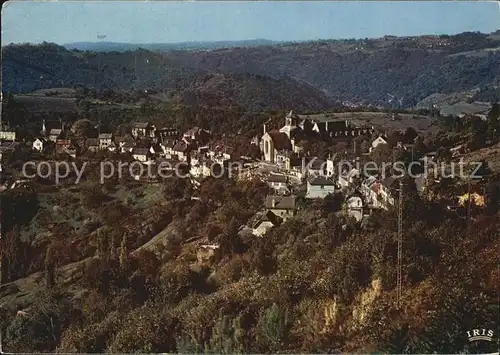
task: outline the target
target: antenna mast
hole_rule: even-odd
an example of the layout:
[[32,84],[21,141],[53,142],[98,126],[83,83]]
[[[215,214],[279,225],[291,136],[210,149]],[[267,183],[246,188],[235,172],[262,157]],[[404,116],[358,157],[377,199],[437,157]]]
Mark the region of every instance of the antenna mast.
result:
[[402,251],[403,229],[403,184],[400,180],[399,187],[399,191],[398,214],[398,220],[397,243],[397,287],[396,285],[397,293],[397,307],[399,308],[401,303],[402,287]]

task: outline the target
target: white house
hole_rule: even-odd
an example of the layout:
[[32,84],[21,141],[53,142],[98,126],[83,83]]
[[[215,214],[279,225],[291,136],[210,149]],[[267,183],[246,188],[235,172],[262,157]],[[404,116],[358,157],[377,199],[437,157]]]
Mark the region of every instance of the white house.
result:
[[32,147],[33,149],[38,151],[41,152],[43,151],[47,141],[46,140],[45,138],[38,138],[33,142]]
[[267,211],[264,215],[255,222],[252,227],[252,233],[257,236],[261,236],[265,234],[269,229],[282,223],[283,219],[276,215],[272,212],[271,211]]
[[288,180],[286,176],[282,175],[274,174],[272,174],[268,176],[267,181],[268,185],[273,189],[278,192],[280,192],[284,193],[289,192],[288,185]]
[[360,189],[362,194],[364,198],[367,203],[373,204],[373,201],[377,199],[376,193],[373,189],[374,184],[378,182],[377,178],[373,176],[369,176],[364,180],[362,181]]
[[[190,170],[190,174],[194,177],[208,177],[212,175],[212,169],[214,169],[214,164],[217,164],[211,160],[207,159],[204,159],[193,164],[193,161],[191,161]],[[214,171],[214,175],[218,172]]]
[[354,192],[346,197],[345,205],[346,213],[350,216],[354,218],[357,222],[361,222],[363,218],[363,210],[364,206],[363,199],[361,193],[357,192]]
[[113,135],[110,133],[102,133],[98,135],[99,145],[99,149],[104,150],[108,149],[108,148],[111,144],[113,142],[112,137],[113,139]]
[[1,140],[14,141],[16,140],[16,133],[15,131],[11,131],[3,130],[1,131],[0,132],[0,138]]
[[371,144],[370,151],[371,152],[377,147],[382,144],[389,144],[388,138],[384,136],[380,136],[373,140]]
[[395,203],[394,195],[398,188],[397,183],[396,185],[397,179],[391,176],[381,181],[380,185],[379,196],[379,202],[382,202],[382,207],[385,208],[390,205],[394,205]]
[[172,157],[173,153],[173,149],[176,143],[176,141],[172,139],[163,139],[160,144],[160,146],[163,152],[163,156],[169,159]]
[[151,155],[151,154],[147,148],[134,148],[132,151],[133,160],[134,159],[143,162],[144,162],[148,161]]
[[335,163],[333,159],[327,159],[326,162],[326,175],[329,177],[331,177],[335,175],[336,174],[336,170]]
[[329,194],[335,193],[335,182],[332,180],[324,176],[312,176],[307,182],[307,192],[305,197],[309,199],[321,198],[321,199],[325,198]]

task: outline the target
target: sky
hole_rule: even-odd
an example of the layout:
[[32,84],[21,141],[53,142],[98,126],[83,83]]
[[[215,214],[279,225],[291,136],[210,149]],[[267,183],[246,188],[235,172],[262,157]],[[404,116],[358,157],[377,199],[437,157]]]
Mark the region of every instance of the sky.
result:
[[147,1],[30,1],[7,1],[2,8],[2,46],[11,43],[39,43],[45,41],[60,44],[85,41],[95,42],[102,41],[98,36],[106,35],[105,41],[136,43],[166,43],[198,41],[244,40],[257,38],[281,41],[296,41],[322,39],[355,38],[375,38],[391,35],[403,36],[427,34],[452,34],[468,31],[479,31],[487,33],[500,29],[500,2],[462,1],[399,1],[393,2],[369,1],[365,2],[349,1],[304,2],[300,1],[248,2],[185,1],[181,2]]

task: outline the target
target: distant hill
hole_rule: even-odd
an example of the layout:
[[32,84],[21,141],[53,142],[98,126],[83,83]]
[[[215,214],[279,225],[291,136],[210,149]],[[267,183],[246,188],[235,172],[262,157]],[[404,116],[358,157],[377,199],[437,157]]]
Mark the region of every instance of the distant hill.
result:
[[3,92],[24,93],[51,88],[61,88],[84,87],[100,91],[108,89],[116,92],[125,91],[144,91],[162,93],[168,93],[168,100],[178,101],[185,104],[219,106],[237,106],[253,111],[266,109],[287,109],[292,106],[296,109],[315,110],[330,108],[339,105],[322,92],[308,84],[287,77],[272,78],[261,75],[242,73],[232,73],[218,74],[186,66],[175,59],[167,58],[158,53],[143,50],[121,53],[112,52],[102,53],[94,53],[90,52],[76,53],[54,44],[46,44],[37,46],[8,46],[3,49]]
[[239,106],[251,111],[261,111],[266,109],[279,110],[286,110],[292,107],[296,110],[323,110],[340,105],[319,90],[305,83],[301,83],[287,77],[276,79],[260,75],[250,74],[227,74],[208,73],[194,82],[184,90],[180,90],[180,101],[186,105],[206,105],[211,107],[218,106]]
[[280,42],[263,39],[251,39],[253,40],[230,41],[200,42],[159,43],[131,43],[109,42],[105,41],[99,42],[75,42],[62,45],[69,50],[74,50],[102,52],[119,51],[117,52],[133,51],[141,48],[146,50],[162,52],[162,51],[183,50],[210,50],[222,48],[245,47],[250,47],[276,44]]
[[[3,91],[17,93],[49,88],[82,86],[99,89],[125,90],[186,91],[185,96],[193,90],[199,93],[193,96],[207,98],[208,92],[192,88],[195,82],[208,73],[222,74],[229,86],[237,88],[237,92],[224,92],[233,97],[225,97],[222,101],[245,97],[250,99],[251,95],[242,95],[245,91],[254,93],[251,101],[255,102],[264,95],[266,100],[281,90],[293,90],[286,97],[296,97],[299,91],[306,101],[319,101],[348,102],[354,105],[373,105],[397,108],[412,107],[432,94],[447,94],[479,89],[477,100],[495,101],[499,99],[497,87],[500,79],[500,51],[491,49],[500,48],[499,36],[468,32],[453,36],[387,37],[376,39],[352,40],[325,40],[295,43],[267,44],[266,40],[229,42],[174,44],[180,48],[203,46],[225,47],[211,50],[165,50],[152,43],[150,49],[125,50],[122,44],[102,43],[97,45],[120,48],[113,51],[74,51],[53,44],[31,45],[10,45],[3,48]],[[255,95],[256,87],[273,93]],[[217,88],[226,91],[226,84]],[[259,84],[247,90],[245,86]],[[131,49],[139,45],[127,44]],[[309,93],[315,98],[310,100]]]
[[[388,105],[389,94],[403,99],[402,106],[413,107],[421,100],[434,93],[448,93],[498,85],[500,78],[500,52],[487,49],[500,47],[500,40],[481,33],[464,33],[456,36],[426,36],[402,38],[390,37],[379,39],[331,41],[320,41],[284,44],[251,48],[221,49],[212,51],[164,53],[166,57],[180,61],[191,67],[219,72],[247,72],[276,77],[287,75],[293,78],[305,81],[340,101],[349,101],[379,105]],[[470,55],[475,51],[483,54],[479,55]]]

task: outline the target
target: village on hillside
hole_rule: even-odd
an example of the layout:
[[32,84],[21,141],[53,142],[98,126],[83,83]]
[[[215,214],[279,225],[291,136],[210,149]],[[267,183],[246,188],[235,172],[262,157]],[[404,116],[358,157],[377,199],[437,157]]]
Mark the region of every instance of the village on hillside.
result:
[[[28,149],[38,159],[67,160],[126,159],[148,166],[167,163],[172,171],[182,166],[188,171],[187,176],[196,187],[205,177],[229,177],[241,180],[251,180],[257,178],[269,186],[271,193],[265,200],[261,210],[242,227],[244,231],[259,236],[296,214],[299,208],[297,197],[313,200],[319,200],[338,195],[342,197],[342,213],[351,218],[357,223],[363,224],[374,210],[394,208],[398,199],[399,179],[379,169],[368,174],[361,168],[359,162],[369,162],[375,151],[393,152],[386,156],[389,162],[394,161],[394,151],[416,158],[418,149],[418,162],[428,164],[447,157],[446,161],[460,157],[466,149],[464,144],[439,151],[439,158],[436,151],[422,151],[421,145],[422,137],[412,128],[402,131],[384,131],[369,124],[359,125],[348,118],[324,113],[303,115],[295,114],[292,110],[284,115],[281,127],[270,130],[266,122],[262,128],[262,134],[255,136],[247,143],[260,153],[259,157],[235,156],[235,147],[224,144],[223,140],[214,138],[209,129],[193,127],[183,133],[172,127],[158,127],[146,121],[131,122],[126,133],[101,132],[100,127],[86,120],[77,121],[70,127],[62,121],[41,121],[40,136],[32,141],[16,139],[16,132],[5,127],[1,132],[0,158],[7,159],[19,150]],[[320,141],[334,147],[326,159],[312,155],[303,146],[311,141]],[[424,193],[428,183],[438,181],[432,170],[418,173],[413,179],[418,192]],[[13,180],[2,176],[3,190],[23,186],[30,180],[26,176]],[[135,176],[128,177],[144,183],[158,182],[159,176]],[[484,196],[473,194],[472,203],[480,203]],[[457,204],[452,204],[452,209],[456,207],[461,196],[457,196]],[[392,114],[393,120],[397,120],[397,115]]]

